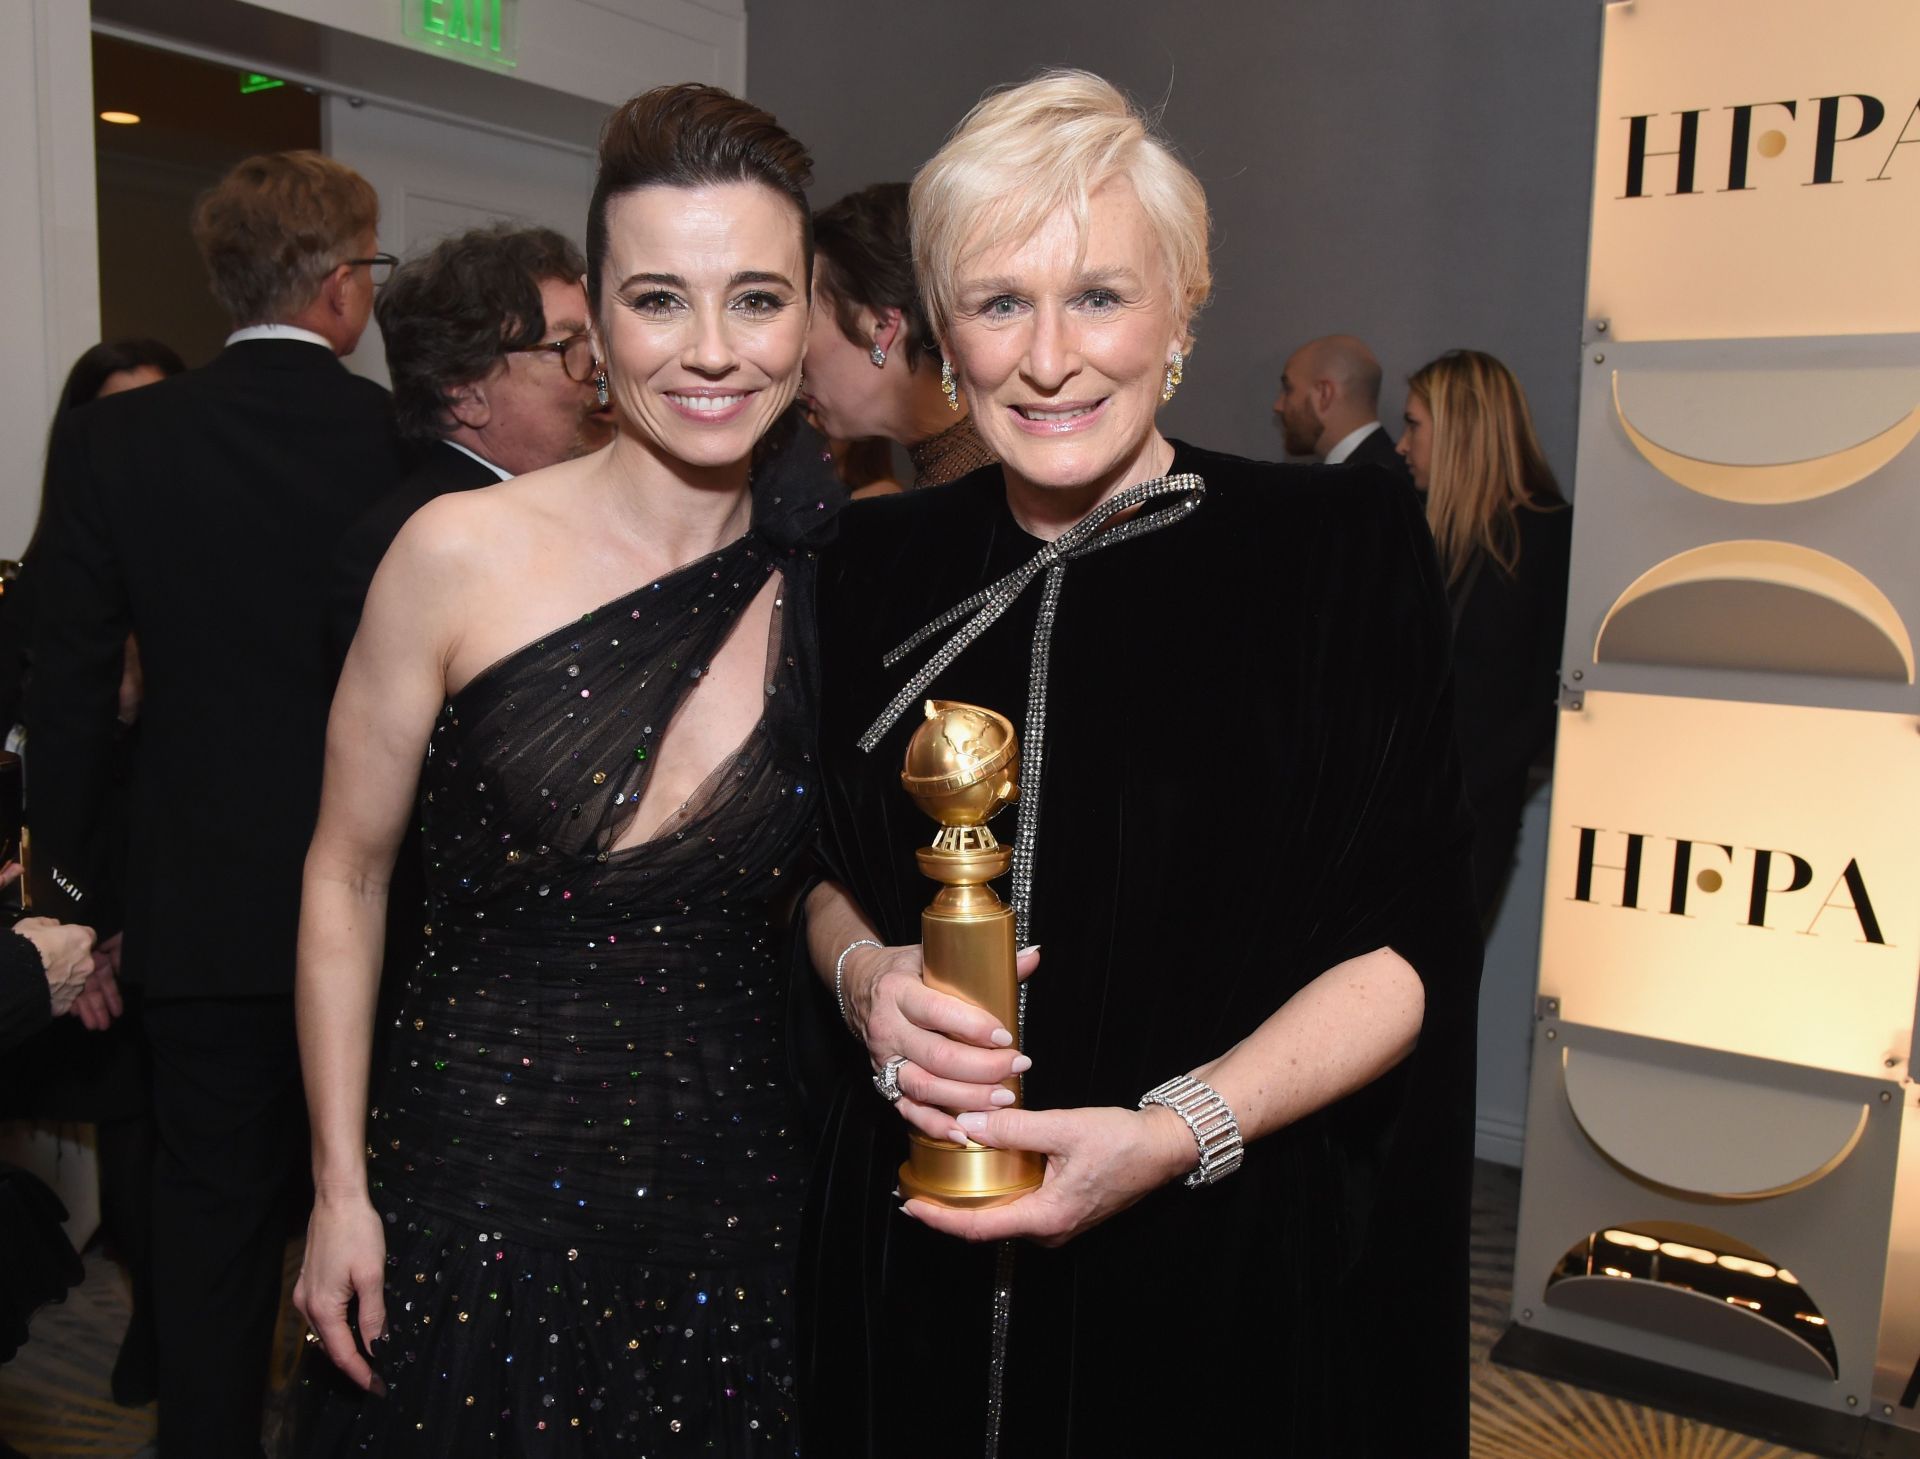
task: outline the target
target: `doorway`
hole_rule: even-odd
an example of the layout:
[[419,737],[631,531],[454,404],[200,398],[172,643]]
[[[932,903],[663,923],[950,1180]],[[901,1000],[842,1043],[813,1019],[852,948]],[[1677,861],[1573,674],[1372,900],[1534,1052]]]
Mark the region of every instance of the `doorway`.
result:
[[169,345],[192,367],[205,363],[220,351],[231,326],[207,286],[189,224],[196,199],[241,159],[261,152],[322,148],[322,98],[310,90],[267,75],[240,71],[95,32],[92,42],[101,329],[102,339],[155,338]]

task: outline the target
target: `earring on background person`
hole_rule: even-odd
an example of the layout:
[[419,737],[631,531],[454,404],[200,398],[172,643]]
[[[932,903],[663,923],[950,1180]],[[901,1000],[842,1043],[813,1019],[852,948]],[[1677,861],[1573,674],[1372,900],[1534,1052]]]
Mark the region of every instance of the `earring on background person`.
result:
[[1163,403],[1171,402],[1184,377],[1184,355],[1176,350],[1166,368],[1161,399]]
[[876,343],[870,347],[869,356],[872,364],[877,368],[883,368],[887,360],[887,353],[881,346]]
[[606,368],[602,364],[596,371],[593,381],[597,404],[602,407],[606,406],[609,402],[609,382]]
[[950,410],[957,412],[959,408],[957,387],[951,363],[943,359],[941,374],[941,387]]

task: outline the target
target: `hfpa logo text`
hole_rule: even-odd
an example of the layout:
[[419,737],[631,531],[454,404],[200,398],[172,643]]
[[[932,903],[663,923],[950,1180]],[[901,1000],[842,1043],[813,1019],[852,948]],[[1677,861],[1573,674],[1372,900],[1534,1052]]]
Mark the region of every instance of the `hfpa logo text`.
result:
[[[1816,905],[1800,895],[1815,885],[1816,870],[1811,860],[1789,851],[1576,826],[1579,838],[1571,900],[1615,908],[1690,918],[1705,914],[1753,928],[1794,931],[1808,936],[1840,936],[1856,942],[1888,946],[1859,859],[1850,857],[1836,874],[1829,867],[1818,884],[1827,888]],[[1617,898],[1596,890],[1596,882],[1602,879]],[[1725,889],[1738,893],[1733,898],[1719,896]]]
[[[1800,186],[1837,185],[1848,178],[1835,175],[1844,159],[1853,178],[1870,182],[1894,180],[1903,147],[1920,147],[1920,100],[1905,112],[1900,130],[1882,153],[1878,144],[1860,145],[1877,136],[1883,141],[1888,108],[1880,98],[1861,93],[1845,93],[1806,99],[1763,102],[1622,117],[1629,127],[1623,199],[1649,198],[1648,160],[1674,158],[1674,187],[1665,196],[1755,191],[1751,161],[1756,153],[1765,160],[1781,156],[1792,143],[1810,141],[1810,154]],[[1703,120],[1712,117],[1712,141],[1718,150],[1723,112],[1731,119],[1725,130],[1724,186],[1702,186]],[[1720,173],[1718,156],[1710,156],[1716,179]],[[1909,166],[1920,171],[1920,160]],[[1665,114],[1678,119],[1668,124]]]

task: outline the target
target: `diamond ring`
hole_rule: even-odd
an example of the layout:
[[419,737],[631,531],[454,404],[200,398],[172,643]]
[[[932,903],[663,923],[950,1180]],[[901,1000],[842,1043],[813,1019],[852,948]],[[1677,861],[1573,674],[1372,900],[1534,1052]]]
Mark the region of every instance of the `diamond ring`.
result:
[[895,1055],[886,1060],[880,1071],[872,1077],[873,1085],[880,1096],[889,1104],[896,1104],[903,1094],[899,1081],[899,1070],[907,1061],[907,1055]]

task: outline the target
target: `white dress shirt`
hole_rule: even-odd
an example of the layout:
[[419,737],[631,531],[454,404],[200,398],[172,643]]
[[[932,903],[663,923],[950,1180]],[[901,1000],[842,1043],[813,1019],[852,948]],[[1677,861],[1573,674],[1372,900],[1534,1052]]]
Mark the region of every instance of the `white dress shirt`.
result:
[[231,333],[224,342],[228,345],[256,340],[300,341],[318,345],[333,353],[333,346],[326,338],[315,332],[295,326],[275,323],[268,323],[241,328]]
[[460,443],[447,438],[442,438],[444,444],[466,455],[495,473],[502,482],[513,479],[514,474],[508,471]]
[[1378,420],[1369,422],[1354,430],[1344,437],[1329,450],[1324,459],[1326,464],[1342,464],[1369,434],[1380,427]]

